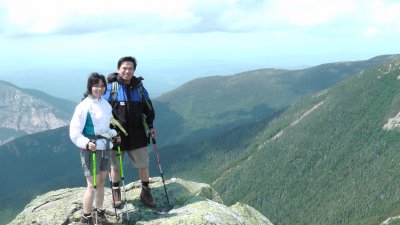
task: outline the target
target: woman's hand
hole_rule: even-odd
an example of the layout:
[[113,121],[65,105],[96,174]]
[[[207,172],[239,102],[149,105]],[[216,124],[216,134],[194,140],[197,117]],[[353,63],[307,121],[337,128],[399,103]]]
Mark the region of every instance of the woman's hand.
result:
[[95,142],[91,141],[89,141],[86,147],[86,149],[92,151],[96,151],[96,146]]

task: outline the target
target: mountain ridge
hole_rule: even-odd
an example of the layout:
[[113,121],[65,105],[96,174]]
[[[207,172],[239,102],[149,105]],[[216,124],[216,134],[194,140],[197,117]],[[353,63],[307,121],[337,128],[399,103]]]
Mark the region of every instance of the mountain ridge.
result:
[[352,75],[357,73],[364,69],[373,67],[390,61],[400,55],[382,55],[366,60],[328,63],[304,69],[296,70],[275,69],[271,68],[254,70],[235,74],[228,76],[215,76],[195,79],[184,84],[178,88],[157,98],[153,102],[157,110],[157,117],[155,124],[160,132],[159,138],[161,143],[174,144],[181,142],[203,140],[222,133],[240,125],[257,121],[265,118],[281,110],[306,96],[329,87]]
[[52,97],[40,91],[20,88],[8,82],[0,81],[0,108],[2,109],[0,112],[0,116],[3,120],[0,124],[0,145],[10,141],[18,137],[60,127],[69,124],[70,116],[72,112],[72,103],[68,101]]
[[[393,185],[388,185],[388,181],[398,176],[392,166],[393,161],[385,162],[387,155],[399,146],[393,141],[400,137],[399,133],[395,132],[385,133],[382,128],[392,111],[399,106],[399,99],[397,75],[400,61],[396,60],[392,63],[373,70],[363,71],[323,93],[309,98],[309,105],[279,129],[265,129],[265,133],[258,136],[257,146],[252,147],[255,153],[249,163],[235,168],[251,173],[257,171],[263,163],[261,159],[269,159],[268,165],[262,167],[271,178],[265,181],[257,180],[253,183],[257,186],[267,186],[270,191],[262,199],[275,203],[277,207],[271,212],[278,223],[319,224],[323,221],[316,218],[324,218],[323,224],[376,224],[393,215],[389,212],[395,212],[396,208],[393,204],[397,199]],[[259,210],[261,205],[260,196],[251,194],[243,195],[239,187],[235,189],[229,188],[223,183],[233,179],[225,175],[217,185],[213,186],[218,190],[227,190],[220,196],[242,196],[243,201],[256,203],[255,207]],[[292,218],[287,218],[285,213],[275,210],[284,205],[291,210]],[[239,178],[234,170],[231,175],[235,174],[236,179],[243,180],[243,174]],[[278,138],[264,140],[260,137],[275,137],[279,134]],[[271,184],[272,180],[284,184],[279,186]],[[397,68],[389,73],[385,73],[389,67]],[[356,206],[367,205],[368,209],[363,210]],[[283,174],[293,179],[277,178]],[[300,123],[295,123],[297,118],[304,118]],[[297,210],[298,204],[302,205],[301,210]],[[392,154],[391,159],[400,157]],[[386,185],[385,189],[381,189],[380,185]],[[379,115],[380,119],[371,116]],[[290,114],[286,111],[282,116]],[[326,201],[318,201],[319,198]],[[273,127],[274,122],[269,125]],[[360,102],[355,103],[355,99]]]

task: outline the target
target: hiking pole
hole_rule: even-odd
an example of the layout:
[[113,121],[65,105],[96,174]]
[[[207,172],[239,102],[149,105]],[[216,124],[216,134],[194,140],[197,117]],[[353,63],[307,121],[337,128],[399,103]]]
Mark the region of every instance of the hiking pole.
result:
[[152,137],[152,141],[154,149],[154,150],[156,154],[158,165],[160,172],[164,188],[164,189],[166,196],[168,205],[170,208],[170,204],[168,196],[166,187],[164,178],[159,157],[156,145],[156,141],[154,137]]
[[98,214],[97,216],[96,199],[96,150],[92,151],[92,168],[93,178],[94,194],[95,213],[95,224],[97,225],[98,223],[97,218]]
[[[124,199],[125,209],[128,222],[129,220],[129,216],[127,208],[127,197],[125,188],[124,175],[123,171],[122,158],[119,144],[118,146],[118,154],[115,156],[119,156],[120,171],[120,175],[123,187],[123,189],[125,200]],[[127,132],[119,122],[113,116],[110,121],[111,124],[117,127],[123,132],[125,136],[128,136],[128,134]]]
[[124,175],[122,162],[122,158],[120,148],[120,146],[118,146],[118,155],[116,156],[119,156],[120,171],[120,175],[123,187],[124,196],[125,198],[124,202],[126,215],[127,219],[128,222],[129,220],[129,216],[127,208],[127,197],[125,188]]
[[[114,205],[115,206],[115,202],[114,193],[112,187],[113,189],[113,185],[111,177],[111,171],[107,172],[109,173],[108,176],[109,174],[109,179],[111,188],[111,192],[113,200]],[[116,210],[116,206],[115,208],[114,206],[116,221],[118,221],[119,217]]]

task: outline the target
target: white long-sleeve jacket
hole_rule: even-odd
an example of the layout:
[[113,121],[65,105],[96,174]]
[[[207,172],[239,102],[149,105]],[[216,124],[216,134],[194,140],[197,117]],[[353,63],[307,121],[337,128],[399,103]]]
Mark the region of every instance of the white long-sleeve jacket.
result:
[[[110,138],[116,135],[116,131],[110,128],[110,121],[112,117],[112,109],[110,105],[106,100],[102,99],[95,99],[88,97],[81,102],[76,106],[70,125],[69,133],[72,141],[76,146],[82,149],[86,149],[87,144],[90,140],[87,136],[101,135],[105,137]],[[106,138],[96,139],[96,150],[104,150],[112,148],[112,143],[109,141],[107,142]]]

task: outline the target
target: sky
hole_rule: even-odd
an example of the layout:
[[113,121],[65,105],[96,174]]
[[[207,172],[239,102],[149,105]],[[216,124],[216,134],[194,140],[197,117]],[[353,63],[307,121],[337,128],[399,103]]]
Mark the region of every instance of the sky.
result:
[[400,45],[396,43],[400,35],[400,2],[392,0],[196,0],[60,0],[56,1],[44,0],[0,0],[0,80],[5,80],[24,88],[28,87],[42,90],[55,96],[70,99],[78,99],[76,92],[84,89],[87,77],[90,72],[100,72],[106,75],[116,70],[116,62],[121,56],[132,55],[139,61],[136,74],[145,77],[144,84],[153,96],[157,96],[195,78],[216,75],[229,75],[245,71],[263,68],[278,68],[295,69],[309,67],[325,63],[342,61],[365,60],[379,55],[400,53]]

